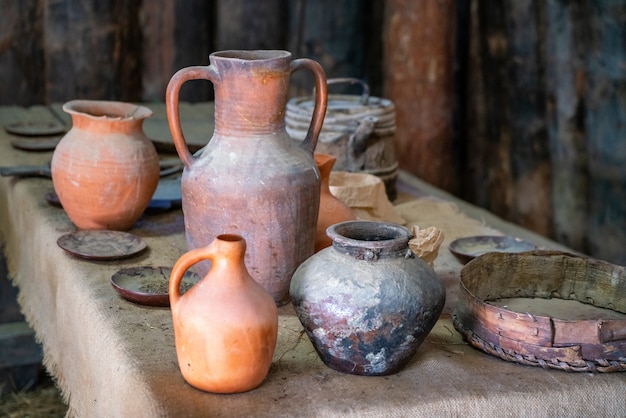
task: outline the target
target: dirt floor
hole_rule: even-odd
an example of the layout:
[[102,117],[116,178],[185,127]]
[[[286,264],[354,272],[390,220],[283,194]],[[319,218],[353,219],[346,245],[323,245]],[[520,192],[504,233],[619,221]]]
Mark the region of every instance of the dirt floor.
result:
[[37,384],[28,390],[15,393],[4,394],[0,398],[0,417],[7,418],[60,418],[65,417],[67,410],[67,406],[63,401],[57,388],[52,380],[45,371],[42,371]]

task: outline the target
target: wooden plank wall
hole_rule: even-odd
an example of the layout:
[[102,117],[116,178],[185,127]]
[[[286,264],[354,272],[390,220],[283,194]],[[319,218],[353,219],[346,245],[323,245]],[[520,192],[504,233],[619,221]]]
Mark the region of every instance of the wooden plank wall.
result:
[[[225,49],[288,49],[297,57],[309,57],[323,64],[329,77],[357,76],[369,82],[373,95],[389,98],[397,105],[396,143],[401,167],[498,215],[589,254],[626,265],[626,145],[626,0],[568,2],[564,0],[520,0],[516,2],[407,0],[187,0],[168,1],[97,0],[4,0],[0,17],[0,104],[27,105],[90,98],[161,102],[171,74],[187,65],[207,65],[209,52]],[[212,99],[212,86],[206,81],[187,82],[181,93],[182,100],[197,101]],[[309,95],[313,84],[304,71],[292,78],[292,95]]]
[[626,92],[626,1],[620,0],[569,2],[564,0],[499,2],[474,0],[471,7],[470,44],[466,128],[467,160],[473,169],[465,173],[467,182],[460,192],[463,197],[491,210],[501,216],[588,254],[621,264],[626,264]]

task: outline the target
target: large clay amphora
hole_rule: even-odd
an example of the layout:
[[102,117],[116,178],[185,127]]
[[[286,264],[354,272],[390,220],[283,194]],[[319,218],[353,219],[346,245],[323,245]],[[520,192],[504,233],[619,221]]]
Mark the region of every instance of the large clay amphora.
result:
[[159,182],[159,158],[154,146],[143,132],[143,120],[152,115],[152,111],[146,107],[124,102],[89,100],[74,100],[64,104],[63,110],[72,116],[72,127],[56,147],[51,162],[52,179],[55,191],[70,220],[80,229],[99,229],[126,230],[132,227],[147,207]]
[[[274,300],[265,289],[252,279],[244,264],[246,241],[239,235],[220,235],[208,246],[189,251],[181,256],[174,266],[170,277],[169,292],[178,362],[182,375],[189,384],[204,391],[219,393],[231,393],[248,391],[260,385],[268,373],[277,342],[278,314]],[[211,260],[212,264],[208,274],[184,294],[179,293],[180,282],[186,272],[192,265],[203,260]]]
[[[211,53],[209,66],[194,66],[181,69],[170,80],[166,95],[168,120],[177,152],[185,166],[182,177],[182,203],[188,249],[206,246],[219,234],[235,233],[244,237],[248,244],[246,264],[253,277],[271,294],[278,305],[289,302],[289,286],[292,275],[298,266],[313,253],[320,194],[320,176],[312,157],[325,115],[327,99],[326,79],[322,66],[309,59],[291,60],[290,52],[273,50],[245,51],[234,50]],[[179,116],[179,91],[185,81],[205,78],[213,83],[215,94],[215,130],[210,141],[198,156],[191,154],[185,142]],[[304,141],[293,140],[286,134],[284,118],[291,72],[302,68],[310,69],[315,79],[315,103],[309,130]],[[209,264],[205,262],[197,265],[195,269],[202,277],[208,270]]]

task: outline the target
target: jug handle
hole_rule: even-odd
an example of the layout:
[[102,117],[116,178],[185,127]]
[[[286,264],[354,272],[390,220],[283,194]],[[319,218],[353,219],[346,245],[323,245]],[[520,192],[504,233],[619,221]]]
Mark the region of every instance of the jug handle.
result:
[[166,91],[166,108],[168,121],[176,150],[185,167],[189,168],[193,162],[193,157],[186,143],[181,126],[179,114],[179,95],[181,87],[186,81],[199,79],[208,80],[215,84],[219,78],[217,73],[211,65],[207,66],[192,66],[183,68],[176,72],[169,82]]
[[175,264],[171,271],[168,290],[169,292],[170,306],[174,306],[179,300],[181,296],[180,289],[180,283],[186,272],[195,264],[202,261],[207,260],[213,261],[214,253],[212,246],[207,246],[191,250],[182,255]]
[[305,67],[313,73],[315,82],[315,103],[311,121],[305,138],[302,142],[301,146],[313,155],[323,124],[327,108],[327,85],[325,73],[322,66],[318,62],[306,58],[302,58],[291,61],[291,73]]

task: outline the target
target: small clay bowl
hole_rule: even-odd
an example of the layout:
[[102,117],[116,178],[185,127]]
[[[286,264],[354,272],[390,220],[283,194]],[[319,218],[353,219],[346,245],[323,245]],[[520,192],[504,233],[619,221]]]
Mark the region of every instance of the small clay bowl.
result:
[[[167,267],[134,267],[120,270],[111,277],[111,283],[114,289],[125,299],[132,302],[143,305],[159,307],[170,307],[168,288],[171,268]],[[183,277],[181,284],[181,295],[199,281],[199,277],[193,271],[187,271]]]
[[57,241],[57,245],[69,253],[77,257],[94,260],[114,260],[126,258],[137,254],[143,251],[147,248],[147,244],[138,236],[123,231],[103,230],[80,230],[63,235]]
[[457,257],[461,262],[466,263],[481,255],[492,252],[515,253],[531,251],[537,248],[535,245],[522,239],[510,236],[472,236],[457,239],[450,243],[449,247],[449,251]]
[[50,121],[21,121],[8,124],[4,126],[5,130],[9,133],[22,136],[43,136],[63,134],[66,130],[65,126],[59,123]]

